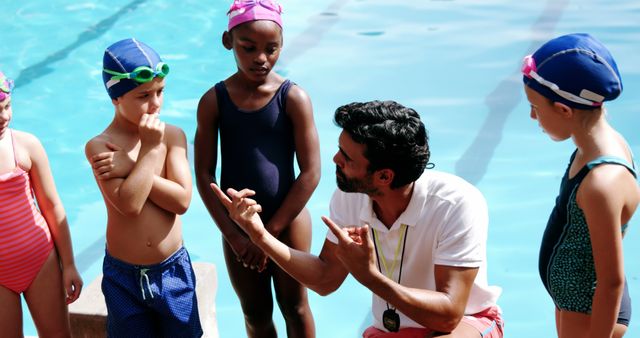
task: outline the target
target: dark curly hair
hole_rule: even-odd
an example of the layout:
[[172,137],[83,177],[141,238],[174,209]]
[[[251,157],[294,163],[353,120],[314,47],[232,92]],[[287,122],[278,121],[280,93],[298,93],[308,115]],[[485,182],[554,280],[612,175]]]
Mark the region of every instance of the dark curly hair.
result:
[[368,173],[372,173],[377,170],[384,169],[391,169],[395,174],[390,187],[394,189],[410,183],[418,179],[423,173],[429,162],[430,154],[427,131],[417,112],[394,101],[373,101],[364,103],[356,102],[341,106],[335,112],[334,121],[340,127],[356,142],[366,146],[364,155],[369,161]]

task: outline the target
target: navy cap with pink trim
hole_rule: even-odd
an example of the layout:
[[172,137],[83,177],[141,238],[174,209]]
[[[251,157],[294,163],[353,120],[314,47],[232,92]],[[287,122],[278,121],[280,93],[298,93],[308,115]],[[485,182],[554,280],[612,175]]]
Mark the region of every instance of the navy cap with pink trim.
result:
[[532,89],[554,102],[560,102],[574,108],[583,109],[593,109],[602,106],[603,102],[612,100],[618,97],[623,89],[620,75],[616,63],[608,49],[599,41],[589,34],[577,33],[558,37],[549,41],[540,47],[535,53],[524,58],[522,70],[524,83]]

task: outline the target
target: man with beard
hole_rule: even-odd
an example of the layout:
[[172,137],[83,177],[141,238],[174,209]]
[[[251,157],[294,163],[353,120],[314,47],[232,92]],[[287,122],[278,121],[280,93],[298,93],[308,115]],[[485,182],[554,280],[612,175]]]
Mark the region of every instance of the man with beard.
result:
[[269,257],[302,284],[322,295],[336,291],[349,273],[374,294],[372,308],[374,323],[363,334],[364,338],[404,337],[502,337],[502,320],[500,310],[496,303],[501,288],[488,286],[486,271],[486,247],[488,215],[485,199],[477,189],[459,177],[425,168],[431,168],[427,132],[417,112],[392,101],[353,103],[337,108],[334,117],[336,124],[343,129],[339,138],[339,148],[334,158],[338,188],[330,203],[330,218],[322,217],[329,229],[323,248],[319,256],[291,249],[267,232],[259,215],[262,207],[252,198],[254,191],[227,189],[227,195],[216,186],[212,187],[232,218]]

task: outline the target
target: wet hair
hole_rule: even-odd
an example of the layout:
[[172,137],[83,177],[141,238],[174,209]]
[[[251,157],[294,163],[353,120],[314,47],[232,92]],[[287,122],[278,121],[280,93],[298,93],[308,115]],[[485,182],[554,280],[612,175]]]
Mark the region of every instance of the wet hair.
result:
[[382,169],[391,169],[395,174],[390,186],[393,189],[406,185],[418,179],[423,173],[429,162],[430,154],[427,131],[417,112],[394,101],[373,101],[361,103],[356,102],[341,106],[335,112],[334,121],[340,127],[357,143],[366,145],[364,156],[369,160],[369,173]]

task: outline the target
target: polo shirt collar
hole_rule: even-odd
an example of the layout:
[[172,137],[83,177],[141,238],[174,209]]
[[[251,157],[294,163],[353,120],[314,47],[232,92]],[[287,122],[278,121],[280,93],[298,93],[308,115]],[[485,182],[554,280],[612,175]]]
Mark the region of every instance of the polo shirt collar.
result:
[[378,231],[383,232],[389,232],[399,230],[402,224],[412,227],[416,225],[419,221],[426,197],[426,188],[424,184],[420,184],[419,180],[415,181],[410,201],[407,207],[394,223],[390,229],[387,229],[385,225],[377,218],[373,209],[373,200],[366,194],[367,203],[364,203],[360,211],[360,219],[363,223],[367,223]]

